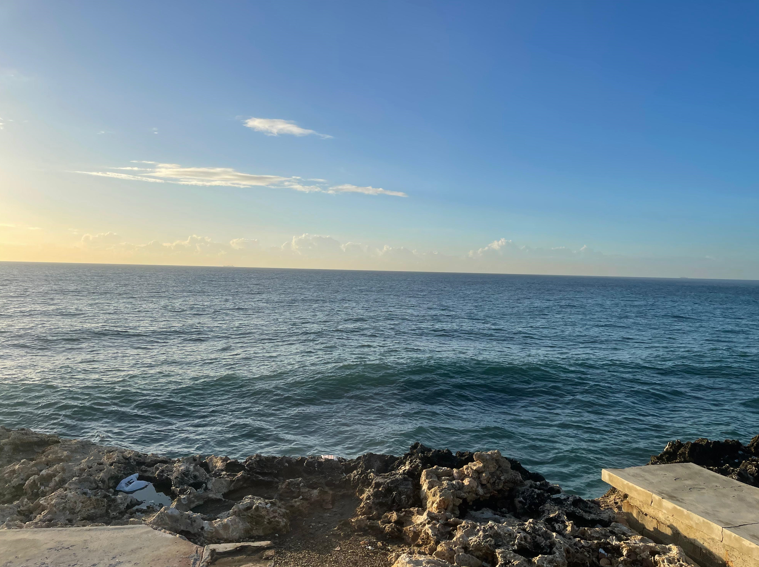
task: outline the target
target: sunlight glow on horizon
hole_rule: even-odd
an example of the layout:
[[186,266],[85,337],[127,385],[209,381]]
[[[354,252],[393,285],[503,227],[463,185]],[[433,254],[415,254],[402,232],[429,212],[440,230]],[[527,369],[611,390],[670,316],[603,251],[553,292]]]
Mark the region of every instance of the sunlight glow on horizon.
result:
[[80,2],[76,11],[56,2],[9,0],[0,14],[0,261],[119,263],[759,279],[759,196],[755,169],[759,54],[754,48],[759,6],[740,3],[727,8],[696,0],[685,15],[678,5],[590,3],[584,6],[552,2],[542,8],[530,3],[389,2],[380,8],[339,1],[324,7],[301,1],[226,6],[198,3],[179,11],[174,4]]

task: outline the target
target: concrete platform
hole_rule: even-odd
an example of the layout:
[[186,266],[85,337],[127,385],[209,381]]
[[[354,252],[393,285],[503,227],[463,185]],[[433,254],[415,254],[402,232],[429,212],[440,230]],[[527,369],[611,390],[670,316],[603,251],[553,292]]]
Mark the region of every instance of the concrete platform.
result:
[[188,567],[196,567],[200,565],[203,548],[177,536],[156,530],[144,525],[129,526],[0,530],[0,567]]
[[690,463],[685,463],[602,470],[602,479],[628,496],[623,503],[623,514],[632,528],[657,541],[679,545],[695,560],[705,567],[759,567],[759,489],[722,476]]

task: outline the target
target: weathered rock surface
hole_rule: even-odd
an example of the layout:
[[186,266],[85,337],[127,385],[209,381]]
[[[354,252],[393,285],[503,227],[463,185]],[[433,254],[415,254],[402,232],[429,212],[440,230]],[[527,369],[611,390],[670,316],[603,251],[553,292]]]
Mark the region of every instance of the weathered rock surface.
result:
[[[496,451],[473,453],[430,449],[416,443],[404,456],[366,454],[354,460],[252,456],[242,461],[216,456],[173,459],[21,430],[0,429],[0,525],[6,529],[80,525],[144,523],[185,536],[193,542],[207,544],[244,541],[287,532],[292,522],[333,512],[332,507],[354,501],[355,513],[345,529],[367,532],[407,551],[397,556],[395,567],[598,567],[685,567],[688,563],[678,547],[657,545],[615,522],[614,512],[602,509],[598,503],[570,495]],[[138,510],[136,498],[114,491],[120,479],[136,473],[173,499],[171,507]]]
[[502,457],[498,450],[485,453],[474,453],[474,461],[456,469],[445,467],[431,467],[422,472],[420,480],[422,501],[428,511],[440,513],[445,512],[458,516],[460,512],[459,507],[463,505],[470,505],[478,501],[484,501],[508,494],[510,490],[525,483],[520,474],[512,470],[509,461]]
[[243,541],[255,537],[281,532],[286,532],[289,528],[288,512],[277,500],[267,500],[254,496],[246,496],[242,501],[234,505],[232,509],[219,515],[217,519],[211,521],[207,520],[200,514],[180,510],[176,508],[163,508],[145,520],[150,525],[180,534],[192,540],[210,543]]
[[[332,486],[348,485],[339,462],[330,465],[317,458],[250,457],[243,463],[224,457],[193,456],[179,459],[171,459],[118,448],[101,446],[87,441],[70,440],[26,430],[11,430],[0,427],[0,528],[60,527],[94,525],[121,525],[141,521],[184,535],[197,543],[229,541],[237,541],[289,529],[289,514],[313,508],[329,508],[332,504]],[[171,508],[138,507],[141,503],[130,495],[114,490],[119,481],[135,472],[173,500]],[[230,500],[227,495],[241,490],[247,493]],[[258,497],[253,487],[274,498]],[[203,513],[203,506],[213,509],[211,513]]]

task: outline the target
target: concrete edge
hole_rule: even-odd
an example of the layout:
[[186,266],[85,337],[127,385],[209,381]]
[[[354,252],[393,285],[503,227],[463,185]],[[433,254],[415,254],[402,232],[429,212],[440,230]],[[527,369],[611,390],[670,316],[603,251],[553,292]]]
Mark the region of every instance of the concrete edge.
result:
[[616,472],[626,469],[602,469],[602,477],[603,481],[643,504],[661,512],[673,520],[680,516],[686,516],[693,527],[708,536],[722,542],[724,529],[723,527],[695,513],[669,501],[662,497],[650,491],[640,487],[620,477]]

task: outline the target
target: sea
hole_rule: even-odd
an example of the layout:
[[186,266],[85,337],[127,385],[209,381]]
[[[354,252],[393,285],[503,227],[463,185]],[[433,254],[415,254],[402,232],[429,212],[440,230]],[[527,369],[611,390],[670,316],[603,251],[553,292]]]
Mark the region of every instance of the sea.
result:
[[332,454],[351,458],[367,452],[401,454],[414,442],[454,450],[498,450],[572,493],[594,498],[605,492],[601,468],[643,465],[672,439],[739,439],[746,442],[759,433],[759,282],[700,280],[142,266],[0,263],[0,426],[28,428],[171,456],[219,454],[240,458],[256,453],[280,455]]

